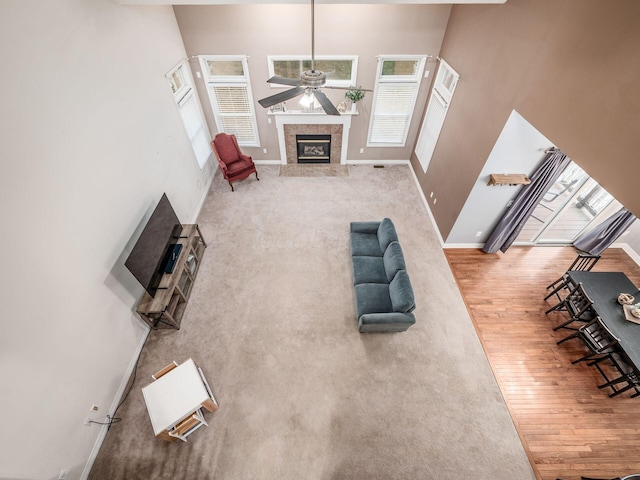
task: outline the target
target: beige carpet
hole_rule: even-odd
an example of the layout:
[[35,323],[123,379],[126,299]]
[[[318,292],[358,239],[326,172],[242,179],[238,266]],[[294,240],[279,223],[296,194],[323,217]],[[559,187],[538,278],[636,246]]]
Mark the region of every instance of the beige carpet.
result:
[[334,164],[288,164],[279,166],[279,176],[286,177],[335,177],[348,176],[348,166],[344,165]]
[[[531,480],[534,476],[412,178],[409,167],[348,166],[348,177],[280,178],[278,166],[259,166],[260,182],[251,177],[235,184],[235,192],[217,175],[198,221],[209,245],[180,331],[152,331],[140,359],[136,383],[117,415],[124,420],[111,428],[95,463],[90,479],[256,479],[327,480],[350,479],[441,479]],[[386,216],[394,219],[416,295],[416,325],[401,334],[360,334],[357,330],[349,249],[349,221],[378,220]],[[140,389],[151,381],[151,374],[174,359],[180,363],[192,356],[207,375],[221,408],[215,413],[204,413],[210,425],[190,435],[188,443],[155,440]]]

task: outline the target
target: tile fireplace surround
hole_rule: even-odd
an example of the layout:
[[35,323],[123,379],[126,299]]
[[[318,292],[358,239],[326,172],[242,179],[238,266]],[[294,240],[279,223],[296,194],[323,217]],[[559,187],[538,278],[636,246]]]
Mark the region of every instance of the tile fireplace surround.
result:
[[346,164],[348,142],[352,113],[347,111],[339,116],[327,115],[323,113],[309,113],[298,111],[269,113],[268,115],[275,117],[281,160],[281,164],[297,164],[296,134],[331,134],[331,148],[330,163]]

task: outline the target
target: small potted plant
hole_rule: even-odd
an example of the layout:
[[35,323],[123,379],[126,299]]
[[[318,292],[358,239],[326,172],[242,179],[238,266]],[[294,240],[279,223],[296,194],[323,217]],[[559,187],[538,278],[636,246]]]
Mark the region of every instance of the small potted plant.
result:
[[359,87],[354,87],[345,92],[345,97],[352,102],[352,111],[356,112],[356,103],[364,98],[365,92]]

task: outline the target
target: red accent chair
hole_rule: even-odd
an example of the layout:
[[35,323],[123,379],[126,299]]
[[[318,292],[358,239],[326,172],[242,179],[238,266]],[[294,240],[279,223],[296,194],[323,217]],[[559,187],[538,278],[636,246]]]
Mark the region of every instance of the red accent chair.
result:
[[228,182],[234,192],[233,181],[240,180],[247,178],[250,174],[255,173],[257,181],[259,181],[258,174],[251,156],[246,155],[242,153],[239,146],[235,134],[218,133],[211,142],[212,149],[217,158],[219,165],[224,177]]

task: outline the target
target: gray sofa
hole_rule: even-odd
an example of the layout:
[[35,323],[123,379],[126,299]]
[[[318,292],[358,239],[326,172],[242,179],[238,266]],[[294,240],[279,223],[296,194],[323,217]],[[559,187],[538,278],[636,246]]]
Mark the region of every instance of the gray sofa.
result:
[[412,312],[415,308],[414,294],[406,268],[404,258],[393,223],[388,217],[381,221],[369,222],[351,222],[350,227],[350,243],[356,301],[356,312],[358,321],[359,332],[397,332],[406,330],[416,322]]

